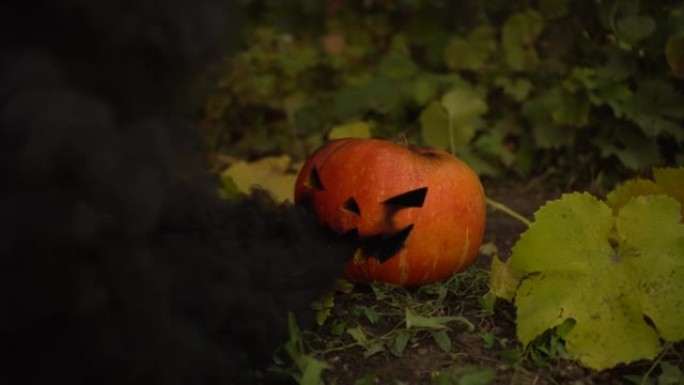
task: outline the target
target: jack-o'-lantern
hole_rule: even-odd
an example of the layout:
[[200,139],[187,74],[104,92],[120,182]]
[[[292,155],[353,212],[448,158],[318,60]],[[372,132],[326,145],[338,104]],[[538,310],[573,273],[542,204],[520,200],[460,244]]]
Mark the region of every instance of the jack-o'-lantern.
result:
[[315,215],[320,223],[338,233],[348,236],[357,243],[357,254],[346,264],[345,275],[354,282],[382,281],[400,286],[415,286],[439,281],[467,268],[474,262],[483,238],[485,219],[485,199],[481,184],[476,174],[462,161],[449,153],[435,149],[399,144],[389,141],[373,139],[342,139],[329,142],[310,157],[301,170],[295,185],[295,203],[304,205]]

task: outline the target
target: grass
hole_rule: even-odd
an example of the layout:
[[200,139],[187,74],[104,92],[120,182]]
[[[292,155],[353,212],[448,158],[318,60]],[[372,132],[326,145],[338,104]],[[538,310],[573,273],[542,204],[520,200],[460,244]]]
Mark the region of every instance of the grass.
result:
[[271,372],[294,378],[301,385],[337,384],[362,385],[368,384],[409,385],[542,384],[634,384],[665,385],[684,384],[684,377],[680,367],[684,354],[683,346],[671,346],[655,362],[641,362],[607,371],[598,372],[585,369],[566,357],[562,336],[571,325],[565,325],[546,333],[524,350],[515,339],[514,307],[506,302],[493,302],[488,295],[489,270],[481,267],[474,267],[443,282],[412,289],[401,288],[379,283],[366,286],[347,287],[335,295],[335,300],[323,325],[315,330],[301,331],[295,325],[291,327],[291,340],[278,357]]

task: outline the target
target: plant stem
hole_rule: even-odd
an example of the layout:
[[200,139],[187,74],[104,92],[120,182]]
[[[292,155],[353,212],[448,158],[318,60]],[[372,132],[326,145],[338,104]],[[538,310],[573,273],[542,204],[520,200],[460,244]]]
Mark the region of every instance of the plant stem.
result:
[[500,211],[521,222],[529,227],[531,223],[528,219],[501,203],[493,200],[490,198],[485,198],[487,204],[496,210]]
[[648,383],[649,378],[651,374],[654,370],[660,363],[666,354],[672,346],[672,343],[667,343],[661,353],[658,356],[647,371],[643,376],[640,385],[644,385]]

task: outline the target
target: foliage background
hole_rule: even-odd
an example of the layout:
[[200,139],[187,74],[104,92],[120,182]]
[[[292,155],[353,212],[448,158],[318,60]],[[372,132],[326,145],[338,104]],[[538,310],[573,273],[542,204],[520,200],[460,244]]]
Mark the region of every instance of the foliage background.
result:
[[243,49],[216,63],[202,79],[208,91],[201,101],[204,132],[208,145],[217,152],[248,159],[275,154],[289,154],[296,162],[323,143],[332,126],[359,122],[370,127],[373,136],[394,139],[404,136],[410,141],[445,148],[451,146],[483,176],[526,175],[569,170],[587,180],[618,177],[660,165],[684,165],[682,145],[684,135],[684,1],[601,0],[597,1],[543,0],[534,1],[352,0],[241,0],[246,17]]

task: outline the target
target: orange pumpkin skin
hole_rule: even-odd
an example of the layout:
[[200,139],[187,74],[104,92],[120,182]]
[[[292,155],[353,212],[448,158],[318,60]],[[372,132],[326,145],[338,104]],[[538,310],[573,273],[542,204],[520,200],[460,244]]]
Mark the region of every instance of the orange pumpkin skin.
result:
[[[339,234],[355,234],[361,245],[354,258],[347,263],[344,274],[351,280],[357,282],[383,281],[391,284],[410,287],[439,281],[465,269],[475,261],[483,238],[485,223],[485,199],[483,189],[478,177],[465,163],[447,152],[435,149],[397,144],[389,141],[373,139],[341,139],[330,142],[311,155],[300,172],[295,185],[295,203],[304,205],[317,217],[320,224],[327,226]],[[386,240],[394,245],[384,250]]]

